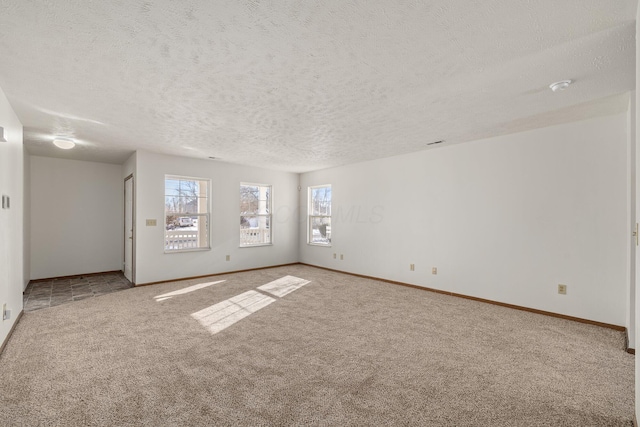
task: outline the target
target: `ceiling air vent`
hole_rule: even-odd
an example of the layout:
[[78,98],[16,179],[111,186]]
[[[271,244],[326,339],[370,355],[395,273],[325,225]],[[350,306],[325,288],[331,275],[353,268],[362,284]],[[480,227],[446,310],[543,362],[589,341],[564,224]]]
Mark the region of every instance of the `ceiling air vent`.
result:
[[444,140],[439,140],[441,141],[437,141],[426,144],[428,145],[433,145],[440,144],[444,142]]

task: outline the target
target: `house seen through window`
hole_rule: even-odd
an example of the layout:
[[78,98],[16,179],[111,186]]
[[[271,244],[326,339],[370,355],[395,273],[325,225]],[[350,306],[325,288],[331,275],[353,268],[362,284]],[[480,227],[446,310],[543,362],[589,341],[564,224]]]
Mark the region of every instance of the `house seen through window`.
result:
[[308,243],[316,245],[331,245],[331,185],[309,187],[308,196],[309,203],[308,212]]
[[173,176],[167,175],[165,179],[165,241],[164,246],[165,252],[205,249],[210,249],[209,229],[210,219],[209,194],[210,183],[208,179]]
[[272,199],[272,189],[271,185],[241,183],[240,188],[240,247],[263,245],[271,244],[273,231],[272,228],[272,211],[271,207]]

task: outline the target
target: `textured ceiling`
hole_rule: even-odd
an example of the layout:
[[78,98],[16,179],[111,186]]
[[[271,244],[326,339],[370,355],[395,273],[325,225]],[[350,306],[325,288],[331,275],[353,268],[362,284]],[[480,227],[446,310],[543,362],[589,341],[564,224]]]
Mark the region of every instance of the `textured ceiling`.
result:
[[[635,20],[637,0],[510,0],[354,1],[166,0],[146,1],[124,0],[0,0],[0,84],[25,127],[25,144],[32,154],[121,163],[136,149],[200,158],[214,156],[229,162],[300,172],[427,149],[427,142],[444,139],[450,144],[626,110],[626,94],[635,87]],[[61,151],[50,144],[54,135],[75,137],[80,145],[72,151]],[[576,82],[564,92],[552,93],[547,85],[566,78]]]

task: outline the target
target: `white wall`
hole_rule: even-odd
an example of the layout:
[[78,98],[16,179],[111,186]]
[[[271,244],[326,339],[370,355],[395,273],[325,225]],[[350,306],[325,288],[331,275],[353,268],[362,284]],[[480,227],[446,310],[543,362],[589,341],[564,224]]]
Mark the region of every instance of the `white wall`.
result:
[[633,236],[635,228],[637,214],[636,185],[637,176],[636,153],[636,108],[635,91],[631,91],[629,99],[629,108],[627,118],[628,128],[627,126],[628,149],[627,154],[628,180],[627,178],[628,188],[627,194],[628,200],[628,223],[629,229],[627,234],[630,236],[628,244],[628,255],[627,274],[628,292],[627,321],[625,325],[627,327],[628,347],[634,349],[636,345],[635,334],[636,327],[635,322],[636,264],[636,253],[637,249],[636,240]]
[[123,183],[125,178],[126,178],[130,175],[134,175],[134,179],[136,174],[137,154],[135,151],[125,162],[123,165],[122,170],[122,177]]
[[123,185],[121,165],[31,156],[31,279],[46,278],[118,270],[122,270],[123,248]]
[[[636,164],[638,170],[640,159],[638,160],[640,143],[640,133],[637,129],[637,125],[640,121],[640,45],[637,40],[640,40],[640,2],[638,5],[636,21],[636,89],[635,93],[636,99],[636,122],[636,132],[635,136],[636,140],[636,154],[638,161]],[[636,420],[640,420],[640,356],[636,356],[635,361],[635,386]],[[640,318],[640,292],[635,292],[635,311],[636,309],[635,322]],[[640,328],[638,328],[636,322],[635,335],[636,343],[640,342]],[[640,186],[636,180],[636,203],[640,203],[640,194],[638,194]],[[640,251],[636,250],[636,272],[639,272],[638,265],[640,262],[638,258]],[[638,289],[638,281],[640,274],[636,274],[636,289]],[[640,211],[637,204],[636,206],[636,216]],[[640,219],[637,218],[637,222],[640,222]],[[640,174],[636,174],[637,179]]]
[[23,147],[23,129],[21,124],[2,90],[0,88],[0,124],[4,129],[7,142],[0,142],[0,195],[6,195],[10,197],[10,209],[0,209],[0,310],[5,303],[12,312],[11,318],[7,320],[0,320],[0,344],[5,340],[23,307],[22,294],[24,279],[23,265],[24,261],[23,244],[23,208],[24,204]]
[[[142,284],[152,282],[297,262],[298,225],[297,220],[298,190],[298,178],[297,174],[229,164],[223,162],[176,157],[138,151],[136,161],[135,189],[136,199],[136,284]],[[166,174],[212,179],[211,250],[164,254],[164,180]],[[273,245],[245,248],[239,248],[239,182],[271,184],[273,188]],[[146,226],[146,219],[157,219],[157,226]],[[226,254],[231,256],[231,261],[225,261]]]
[[30,280],[30,270],[31,266],[30,262],[31,252],[30,242],[31,236],[30,231],[31,199],[31,180],[30,176],[31,172],[30,162],[31,162],[29,153],[25,149],[23,152],[23,177],[24,181],[23,202],[24,202],[23,209],[23,292]]
[[[303,174],[300,181],[304,191],[310,185],[333,184],[332,248],[306,245],[306,222],[301,223],[301,262],[434,288],[477,297],[619,325],[625,325],[628,302],[627,265],[628,236],[627,175],[627,115],[609,116],[374,161]],[[556,286],[561,283],[568,285],[568,295],[558,295]],[[301,197],[301,214],[306,217],[306,199]],[[438,275],[431,275],[431,267],[438,267]],[[409,263],[415,263],[416,272],[409,271]]]

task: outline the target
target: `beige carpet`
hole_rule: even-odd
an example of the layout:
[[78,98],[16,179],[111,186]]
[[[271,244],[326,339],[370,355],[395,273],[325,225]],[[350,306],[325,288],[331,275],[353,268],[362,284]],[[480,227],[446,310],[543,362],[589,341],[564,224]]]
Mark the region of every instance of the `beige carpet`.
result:
[[[77,425],[282,426],[291,425],[346,426],[416,425],[423,426],[614,426],[633,425],[634,357],[624,351],[624,334],[612,330],[301,266],[292,266],[133,289],[25,314],[0,359],[0,418],[2,425]],[[202,319],[219,308],[233,311],[240,299],[229,300],[251,290],[269,298],[249,294],[263,306],[215,334]],[[257,288],[288,275],[310,281],[284,294],[282,280],[263,289],[281,289],[282,298]],[[215,284],[193,288],[188,292],[170,293],[196,284],[223,280]]]

